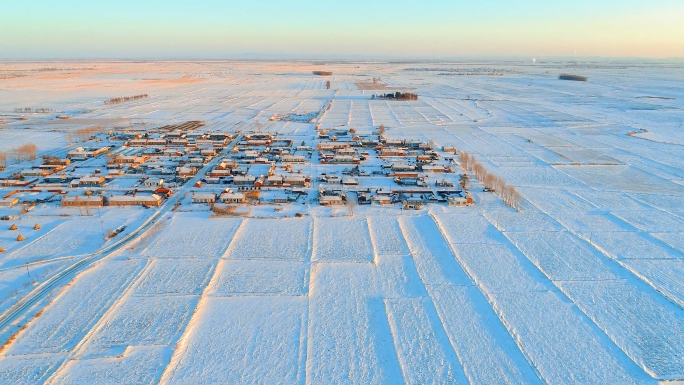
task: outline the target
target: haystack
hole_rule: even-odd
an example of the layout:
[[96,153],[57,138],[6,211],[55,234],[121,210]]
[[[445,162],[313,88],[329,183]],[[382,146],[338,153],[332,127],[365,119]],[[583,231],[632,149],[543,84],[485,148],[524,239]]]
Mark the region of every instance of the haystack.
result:
[[38,224],[34,224],[36,225],[32,228],[35,230],[37,230],[41,229],[41,226]]
[[20,234],[19,234],[16,239],[16,240],[20,242],[25,240],[25,238]]
[[9,229],[10,230],[16,230],[19,228],[15,225],[17,224],[12,224]]

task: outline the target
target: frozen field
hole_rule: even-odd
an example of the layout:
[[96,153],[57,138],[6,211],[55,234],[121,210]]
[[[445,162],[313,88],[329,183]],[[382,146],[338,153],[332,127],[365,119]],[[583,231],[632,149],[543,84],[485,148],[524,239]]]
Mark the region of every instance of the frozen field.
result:
[[[509,63],[218,62],[102,62],[89,71],[73,70],[46,75],[35,68],[75,66],[63,63],[0,63],[0,71],[28,75],[2,80],[0,99],[0,153],[23,145],[29,127],[39,155],[61,155],[78,145],[67,140],[72,130],[98,124],[109,128],[203,120],[210,131],[257,131],[290,135],[298,143],[314,139],[315,128],[353,128],[366,135],[384,124],[388,138],[417,139],[466,151],[522,194],[521,211],[514,211],[472,178],[469,189],[476,205],[458,208],[432,202],[419,211],[361,205],[350,208],[322,208],[309,199],[283,206],[248,206],[240,214],[219,216],[185,198],[176,211],[169,210],[135,240],[76,275],[64,289],[50,292],[48,306],[0,348],[0,383],[103,384],[252,384],[653,384],[684,381],[684,153],[681,118],[684,107],[684,67],[678,64],[590,63]],[[0,224],[0,312],[68,264],[74,256],[89,254],[107,245],[104,234],[121,225],[134,227],[155,210],[106,208],[84,214],[75,209],[57,210],[21,203],[0,213],[19,217]],[[383,84],[419,94],[417,102],[370,99],[376,92],[357,85],[381,77]],[[495,69],[504,75],[443,76],[444,69],[467,69],[476,67]],[[42,113],[16,114],[13,109],[29,107],[72,113],[72,119],[58,120]],[[102,99],[146,92],[149,98],[103,107]],[[319,114],[320,120],[296,122],[269,118],[291,114]],[[556,76],[569,70],[589,77],[587,82],[560,81]],[[8,175],[28,165],[11,160]],[[321,165],[303,165],[304,174],[323,170]],[[323,68],[334,73],[327,78],[310,74]],[[2,197],[13,190],[2,186]]]

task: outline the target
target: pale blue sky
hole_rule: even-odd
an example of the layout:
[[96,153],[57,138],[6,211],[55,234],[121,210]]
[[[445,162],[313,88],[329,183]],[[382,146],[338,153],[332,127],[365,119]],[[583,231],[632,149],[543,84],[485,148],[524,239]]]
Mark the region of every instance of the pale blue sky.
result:
[[300,0],[279,1],[269,0],[112,0],[5,0],[0,8],[0,58],[224,58],[257,56],[290,57],[408,57],[425,58],[467,56],[589,56],[684,57],[684,0],[576,0],[572,1],[438,0],[409,1],[335,0],[320,1]]

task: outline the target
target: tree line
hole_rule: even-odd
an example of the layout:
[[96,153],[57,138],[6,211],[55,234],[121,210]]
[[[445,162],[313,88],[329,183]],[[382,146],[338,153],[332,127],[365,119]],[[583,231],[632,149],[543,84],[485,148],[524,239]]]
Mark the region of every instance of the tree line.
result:
[[519,211],[521,198],[520,195],[514,187],[506,184],[502,178],[488,172],[482,164],[473,156],[464,151],[459,151],[458,157],[462,168],[473,173],[480,182],[484,184],[485,188],[493,191],[502,198],[505,204]]
[[394,93],[390,93],[382,95],[374,95],[373,94],[372,99],[380,99],[401,100],[401,101],[408,100],[418,100],[418,95],[413,93],[407,93],[409,92],[403,93],[398,91]]
[[104,105],[109,105],[118,104],[130,101],[142,99],[148,97],[148,94],[141,94],[139,95],[132,96],[126,97],[122,97],[114,98],[104,101]]
[[105,132],[105,128],[101,126],[91,126],[93,127],[80,128],[66,134],[66,138],[69,143],[78,142],[84,142],[92,138],[94,135]]
[[23,108],[15,108],[14,111],[16,113],[50,113],[54,112],[54,110],[49,108],[37,108],[25,107]]
[[10,150],[6,152],[0,152],[0,167],[4,168],[8,161],[12,159],[19,161],[30,160],[36,159],[38,147],[33,143],[28,143],[15,148]]

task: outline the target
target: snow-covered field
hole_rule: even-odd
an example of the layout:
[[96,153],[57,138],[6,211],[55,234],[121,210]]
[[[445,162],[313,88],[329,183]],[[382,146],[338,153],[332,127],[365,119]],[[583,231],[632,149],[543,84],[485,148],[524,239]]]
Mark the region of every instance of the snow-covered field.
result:
[[[144,121],[149,127],[192,120],[204,120],[208,131],[254,130],[292,136],[298,143],[315,137],[314,123],[267,120],[276,115],[316,113],[333,101],[318,123],[323,129],[343,126],[368,135],[383,123],[389,138],[418,139],[467,151],[522,194],[521,211],[513,210],[473,179],[470,189],[476,205],[463,208],[431,203],[418,212],[392,207],[321,208],[310,199],[285,206],[249,206],[239,216],[215,216],[184,199],[176,211],[169,211],[133,242],[76,275],[64,289],[49,292],[49,305],[0,348],[0,383],[120,383],[395,384],[632,384],[684,381],[684,157],[681,130],[684,72],[681,64],[575,63],[569,70],[566,63],[398,63],[190,62],[0,63],[0,70],[29,74],[1,81],[0,91],[0,153],[27,143],[27,127],[40,155],[62,155],[76,145],[67,139],[72,130],[93,125],[124,127]],[[0,215],[19,215],[0,226],[0,312],[49,277],[70,265],[74,256],[89,254],[107,245],[104,234],[120,225],[135,227],[154,210],[105,208],[87,213],[40,204],[23,212],[24,205],[0,209]],[[390,87],[413,89],[419,101],[371,100],[374,91],[355,86],[376,76]],[[502,72],[502,76],[439,76],[443,68],[465,69],[482,66]],[[17,114],[13,109],[28,107],[70,112],[74,118],[61,121],[48,114]],[[146,92],[149,98],[104,107],[103,99]],[[569,71],[590,77],[588,82],[560,81],[556,75]],[[94,67],[46,74],[32,70],[44,67]],[[7,176],[29,165],[10,161]],[[310,71],[324,68],[335,73],[329,77],[313,76]],[[297,168],[313,174],[320,165],[303,165]]]

